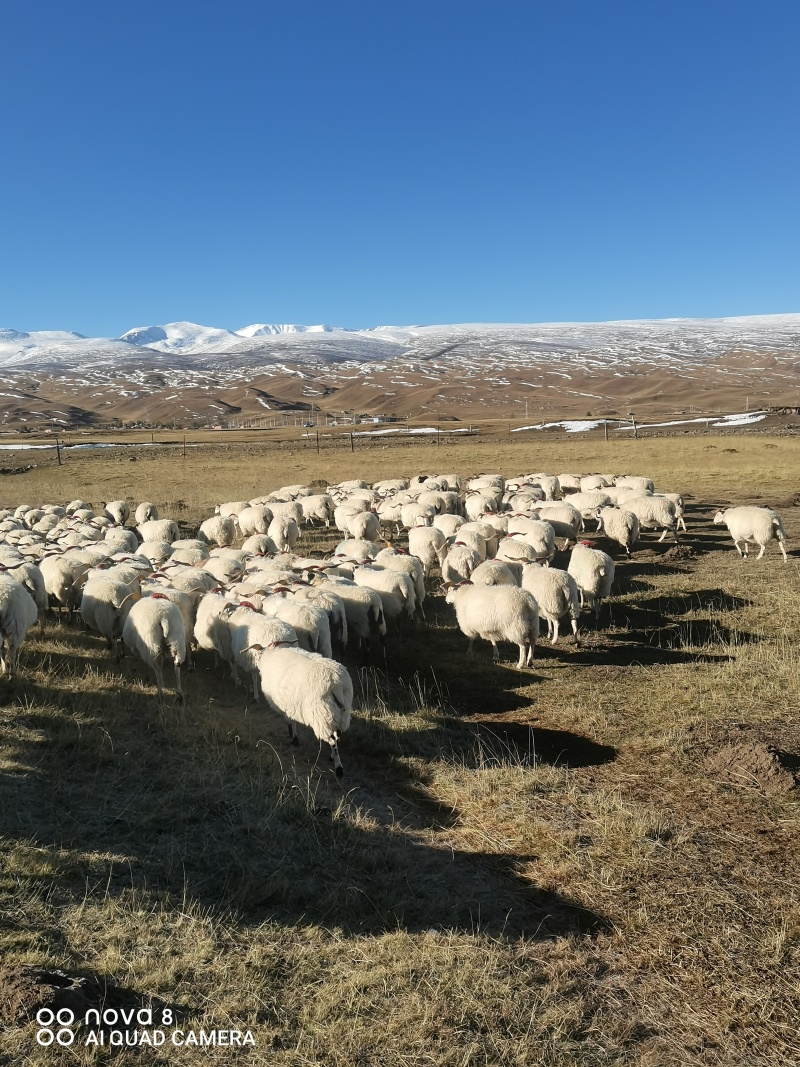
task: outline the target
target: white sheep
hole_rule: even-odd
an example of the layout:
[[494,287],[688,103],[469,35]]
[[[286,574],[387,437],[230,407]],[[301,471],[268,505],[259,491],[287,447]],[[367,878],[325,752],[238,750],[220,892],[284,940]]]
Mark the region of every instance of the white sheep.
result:
[[219,504],[215,508],[215,514],[225,517],[230,517],[236,515],[248,507],[253,502],[247,501],[233,501]]
[[441,565],[447,550],[447,539],[442,531],[435,526],[412,527],[408,532],[408,540],[409,552],[420,561],[426,576],[430,573],[432,568]]
[[379,566],[405,574],[413,582],[417,606],[423,619],[425,618],[424,603],[426,596],[424,569],[421,562],[414,555],[395,546],[388,546],[380,551],[375,558],[375,563]]
[[254,534],[244,540],[241,547],[243,552],[258,556],[265,556],[277,554],[279,550],[272,539],[266,534]]
[[596,619],[599,619],[601,603],[604,598],[610,595],[615,575],[615,564],[612,558],[600,550],[595,549],[587,542],[579,542],[572,551],[567,571],[574,579],[579,591],[582,606],[593,608]]
[[261,650],[282,646],[290,647],[298,645],[298,638],[292,626],[278,618],[268,617],[249,607],[246,601],[229,615],[231,665],[234,678],[238,683],[237,670],[250,677],[254,700],[258,700],[259,690],[259,680],[258,661]]
[[718,511],[714,518],[714,524],[725,524],[733,539],[737,550],[743,558],[748,558],[748,545],[752,543],[761,547],[757,559],[762,559],[767,545],[772,539],[776,539],[784,560],[787,561],[786,542],[786,535],[780,515],[771,509],[753,506],[737,506]]
[[416,594],[413,580],[406,574],[379,566],[372,562],[365,561],[356,567],[353,574],[353,580],[356,585],[370,589],[378,593],[382,602],[385,619],[395,619],[404,611],[411,619],[416,609]]
[[520,585],[513,571],[506,563],[492,558],[481,563],[472,571],[470,579],[473,584],[494,586],[499,585]]
[[275,544],[280,552],[293,550],[300,535],[298,524],[290,515],[276,514],[270,523],[267,534]]
[[[444,514],[435,516],[432,521],[432,526],[442,532],[447,539],[451,536],[462,526],[467,521],[459,515]],[[409,539],[411,535],[409,530]]]
[[499,662],[498,641],[507,641],[516,644],[520,650],[518,670],[532,663],[539,627],[537,602],[531,594],[519,588],[505,585],[495,586],[475,585],[465,583],[447,590],[446,601],[454,605],[459,628],[469,639],[468,653],[471,653],[475,636],[490,641],[493,647],[493,662]]
[[621,545],[629,557],[633,547],[639,538],[639,520],[636,514],[630,511],[613,507],[604,507],[597,510],[596,515],[598,532]]
[[59,610],[65,608],[69,619],[78,605],[82,589],[89,566],[65,555],[49,554],[40,559],[39,567],[43,577],[47,594],[56,600]]
[[320,574],[314,581],[314,587],[334,594],[340,597],[344,606],[347,624],[348,642],[353,641],[357,647],[366,650],[377,635],[382,640],[386,634],[386,625],[381,597],[374,590],[359,586],[350,579]]
[[115,661],[119,660],[121,650],[119,646],[125,621],[134,604],[140,597],[140,593],[124,582],[120,581],[109,575],[96,575],[89,578],[83,588],[80,606],[80,614],[86,626],[106,639],[108,650],[113,652]]
[[122,526],[127,522],[130,516],[130,508],[126,500],[114,500],[103,504],[103,514],[114,523],[116,523]]
[[139,526],[145,522],[152,520],[157,520],[159,516],[157,507],[153,502],[145,501],[139,504],[136,509],[134,515],[136,525]]
[[292,627],[295,633],[300,648],[331,658],[332,653],[330,625],[327,613],[322,607],[310,601],[298,600],[291,595],[285,596],[278,591],[262,600],[261,611],[266,616],[278,619]]
[[38,617],[37,605],[26,588],[19,582],[7,574],[0,574],[0,674],[11,677],[15,671],[20,647],[28,631],[36,624]]
[[686,525],[684,520],[685,508],[685,501],[683,495],[678,493],[665,493],[659,494],[672,502],[675,506],[677,524],[677,528],[686,532]]
[[0,573],[7,573],[27,589],[37,607],[40,629],[44,631],[44,624],[49,605],[49,600],[43,576],[40,567],[31,560],[20,557],[0,564]]
[[470,579],[472,572],[482,561],[480,556],[470,548],[463,546],[454,546],[449,549],[441,565],[441,575],[443,583],[456,584]]
[[248,537],[252,535],[266,535],[274,516],[270,506],[263,505],[252,505],[237,513],[237,522],[240,534],[244,537]]
[[522,587],[534,596],[539,608],[540,618],[544,618],[548,625],[548,634],[552,644],[556,644],[559,634],[560,620],[568,615],[576,644],[578,643],[579,621],[581,606],[579,591],[575,579],[566,571],[555,568],[545,568],[533,563],[525,563],[522,568]]
[[236,536],[237,526],[235,515],[224,516],[220,513],[204,521],[200,526],[197,539],[206,543],[224,547],[231,546]]
[[261,690],[269,706],[288,720],[292,742],[296,743],[296,723],[310,727],[318,739],[329,744],[336,775],[341,778],[343,771],[338,749],[338,742],[342,734],[349,728],[353,697],[353,685],[348,671],[340,663],[316,654],[297,649],[280,647],[261,651],[258,660]]
[[377,515],[370,511],[353,514],[346,523],[346,532],[349,538],[360,540],[377,541],[382,533],[380,520]]
[[678,541],[676,508],[672,501],[662,496],[642,495],[625,498],[624,509],[635,514],[639,521],[640,529],[663,529],[659,542],[663,541],[668,531],[672,531],[676,542]]
[[186,658],[186,633],[182,614],[179,608],[168,599],[164,593],[158,592],[144,597],[132,606],[124,623],[122,636],[125,646],[153,670],[157,686],[159,700],[163,699],[163,673],[162,662],[166,656],[174,666],[177,698],[183,700],[179,668]]
[[324,524],[326,528],[330,527],[334,511],[334,503],[332,497],[328,494],[314,494],[300,498],[299,502],[303,513],[304,522],[310,524],[316,521]]

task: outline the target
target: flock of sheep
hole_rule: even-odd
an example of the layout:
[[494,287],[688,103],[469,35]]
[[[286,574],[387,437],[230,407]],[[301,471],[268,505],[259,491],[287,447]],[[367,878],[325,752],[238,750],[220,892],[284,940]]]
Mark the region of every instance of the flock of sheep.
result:
[[[26,633],[52,609],[70,618],[78,611],[86,627],[103,637],[116,660],[126,647],[151,668],[162,700],[164,661],[173,664],[177,697],[182,700],[181,665],[192,666],[192,651],[205,650],[286,719],[294,743],[296,723],[310,727],[318,739],[329,744],[337,776],[343,772],[337,742],[350,723],[354,685],[339,659],[346,649],[366,650],[403,617],[424,619],[424,601],[436,575],[471,650],[475,637],[490,641],[496,662],[501,641],[518,646],[518,669],[531,664],[542,620],[554,645],[564,624],[578,642],[582,609],[599,616],[601,602],[611,594],[616,569],[613,557],[582,536],[588,522],[595,523],[594,537],[618,543],[629,557],[643,530],[661,531],[659,541],[684,529],[682,496],[659,493],[647,477],[537,473],[511,478],[488,474],[465,481],[455,474],[340,483],[320,493],[305,485],[286,486],[255,499],[220,504],[192,538],[183,538],[177,523],[146,502],[137,506],[131,527],[129,504],[122,500],[107,502],[97,511],[84,501],[0,510],[0,665],[10,676]],[[714,522],[727,524],[740,555],[775,538],[786,560],[785,535],[779,515],[767,508],[739,507],[717,513]],[[344,538],[326,558],[300,556],[296,551],[303,529],[334,524]],[[551,566],[559,539],[571,552],[566,570]],[[407,550],[397,544],[403,530],[407,531]]]

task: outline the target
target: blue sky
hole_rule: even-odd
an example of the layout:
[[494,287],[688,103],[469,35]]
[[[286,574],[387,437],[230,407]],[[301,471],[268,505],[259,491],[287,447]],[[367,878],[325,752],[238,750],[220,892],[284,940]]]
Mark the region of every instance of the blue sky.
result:
[[339,0],[125,3],[30,1],[0,8],[0,101],[4,159],[0,175],[0,326],[114,336],[131,327],[183,319],[235,329],[253,322],[329,323],[346,326],[474,321],[547,321],[800,312],[800,5],[795,2],[540,0],[487,2]]

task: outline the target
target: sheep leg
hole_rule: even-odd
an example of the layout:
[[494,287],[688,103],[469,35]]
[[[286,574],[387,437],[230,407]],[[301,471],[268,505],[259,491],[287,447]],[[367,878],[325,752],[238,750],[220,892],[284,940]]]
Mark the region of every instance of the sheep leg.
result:
[[330,757],[334,764],[334,767],[337,778],[341,778],[343,775],[343,767],[340,758],[338,748],[338,735],[334,732],[328,740],[331,748],[331,752]]
[[492,661],[494,663],[498,663],[500,658],[499,654],[499,650],[497,644],[494,640],[491,640],[492,648],[493,648]]
[[176,659],[174,662],[174,666],[176,685],[176,694],[178,699],[181,704],[184,700],[184,694],[181,686],[180,671],[180,664]]
[[788,562],[787,554],[784,543],[783,539],[778,539],[778,544],[781,552],[783,556],[784,562]]
[[548,620],[549,625],[552,629],[551,644],[555,645],[558,639],[559,634],[559,630],[560,624],[558,619],[553,620]]
[[258,671],[252,671],[251,674],[252,683],[253,695],[254,702],[258,702],[259,693],[258,692],[258,684],[259,676]]
[[658,543],[659,543],[663,542],[665,538],[668,531],[668,527],[665,527],[662,532],[662,536],[658,539]]
[[527,649],[525,643],[520,643],[518,647],[520,651],[519,659],[516,665],[517,669],[521,669],[525,666],[527,655]]
[[573,618],[571,621],[571,626],[576,646],[579,644],[579,627],[578,620]]
[[470,637],[468,642],[468,646],[467,653],[468,657],[473,655],[473,646],[474,638]]
[[527,650],[526,665],[532,667],[535,650],[535,638],[531,637],[528,644]]
[[759,560],[762,558],[765,552],[766,544],[762,544],[760,548],[760,551],[756,559]]
[[152,665],[156,680],[159,702],[163,701],[163,672],[160,664],[158,660],[154,660]]
[[289,732],[291,744],[296,746],[299,745],[299,740],[297,736],[296,729],[294,722],[290,720],[287,725]]
[[[734,539],[734,543],[737,551],[741,558],[742,557],[746,554],[742,552],[742,550],[739,545],[738,540]],[[745,546],[746,548],[746,544],[745,542]]]

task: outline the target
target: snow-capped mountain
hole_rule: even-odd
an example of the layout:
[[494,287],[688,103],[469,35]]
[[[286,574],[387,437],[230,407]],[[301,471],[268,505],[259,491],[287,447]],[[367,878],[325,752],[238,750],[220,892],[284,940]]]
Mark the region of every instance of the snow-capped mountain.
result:
[[249,338],[261,336],[303,333],[324,333],[335,332],[337,328],[327,325],[318,325],[308,326],[292,324],[254,324],[235,331],[238,336]]
[[257,324],[234,331],[185,322],[138,327],[117,338],[86,338],[73,332],[0,330],[0,386],[4,390],[7,424],[43,419],[51,408],[59,418],[91,424],[111,418],[214,420],[232,412],[242,418],[263,417],[264,411],[303,408],[450,417],[462,419],[528,417],[609,417],[628,411],[655,416],[683,410],[740,411],[756,406],[800,406],[800,314],[715,319],[640,320],[593,323],[498,324],[473,323],[424,326],[385,326],[362,330]]

